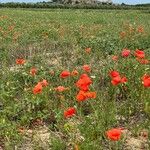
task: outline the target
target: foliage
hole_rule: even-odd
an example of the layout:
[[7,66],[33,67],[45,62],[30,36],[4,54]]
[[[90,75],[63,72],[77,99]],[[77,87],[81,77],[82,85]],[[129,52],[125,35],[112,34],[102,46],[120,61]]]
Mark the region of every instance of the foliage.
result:
[[55,8],[64,9],[108,9],[112,10],[110,9],[121,10],[147,10],[149,9],[149,5],[148,4],[146,5],[119,5],[102,3],[94,4],[90,5],[92,4],[73,4],[75,5],[69,4],[65,4],[54,2],[46,2],[30,3],[19,3],[9,2],[7,3],[0,3],[0,8],[6,7],[7,8],[46,8],[57,9]]

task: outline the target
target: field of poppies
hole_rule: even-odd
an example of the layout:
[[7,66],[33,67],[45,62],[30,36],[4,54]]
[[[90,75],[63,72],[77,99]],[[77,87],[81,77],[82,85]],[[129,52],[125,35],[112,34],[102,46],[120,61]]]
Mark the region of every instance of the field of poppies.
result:
[[94,10],[36,9],[0,9],[0,150],[81,150],[149,150],[150,142],[150,55],[150,15],[149,11],[123,10]]

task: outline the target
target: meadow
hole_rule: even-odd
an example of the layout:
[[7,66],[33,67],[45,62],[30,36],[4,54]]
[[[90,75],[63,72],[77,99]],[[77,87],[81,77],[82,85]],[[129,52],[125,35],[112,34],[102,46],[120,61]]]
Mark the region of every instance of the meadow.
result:
[[0,149],[9,150],[15,149],[20,150],[121,150],[149,150],[150,144],[150,51],[150,14],[148,10],[116,10],[56,9],[10,9],[4,8],[0,10]]

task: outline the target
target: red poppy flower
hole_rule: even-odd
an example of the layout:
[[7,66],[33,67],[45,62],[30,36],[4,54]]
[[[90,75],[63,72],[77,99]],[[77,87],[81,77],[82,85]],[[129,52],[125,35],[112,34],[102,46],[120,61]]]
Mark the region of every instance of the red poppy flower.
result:
[[75,115],[76,113],[76,109],[73,107],[72,107],[68,108],[68,109],[64,111],[64,116],[65,118],[69,118]]
[[96,97],[96,92],[86,92],[86,97],[91,99],[91,98],[95,99]]
[[16,59],[16,64],[21,65],[23,65],[25,62],[25,60],[20,58],[18,59]]
[[115,85],[119,85],[117,84],[121,83],[121,77],[119,76],[114,77],[111,81],[112,84]]
[[86,79],[86,83],[87,82],[91,84],[92,82],[88,75],[86,74],[82,74],[80,77],[80,79]]
[[137,29],[137,30],[139,33],[143,33],[144,32],[144,28],[141,26],[140,25]]
[[42,87],[43,89],[41,82],[39,82],[33,89],[33,94],[41,94],[42,92]]
[[137,58],[137,61],[142,64],[149,64],[150,62],[149,60],[145,59],[143,59]]
[[79,90],[88,91],[89,89],[89,85],[87,84],[83,84],[85,83],[81,84],[79,88],[81,89]]
[[126,35],[127,35],[125,31],[121,31],[123,32],[120,32],[120,38],[122,38],[122,39],[126,37]]
[[35,68],[31,68],[30,70],[30,74],[33,76],[35,76],[37,72],[37,69]]
[[69,89],[67,88],[66,88],[63,86],[59,86],[56,88],[54,89],[59,92],[62,92]]
[[122,77],[121,79],[121,83],[125,83],[129,80],[125,77]]
[[145,58],[145,52],[140,50],[136,50],[135,52],[135,56],[139,58]]
[[70,72],[68,71],[62,71],[62,73],[60,75],[61,78],[66,78],[70,76]]
[[113,141],[117,141],[120,140],[122,132],[120,128],[118,129],[119,128],[116,128],[106,131],[106,134],[107,138]]
[[112,77],[111,83],[115,86],[121,83],[126,83],[127,82],[127,78],[125,77],[121,77],[119,73],[120,72],[115,71],[111,71],[110,74],[111,79]]
[[43,87],[49,86],[48,85],[48,84],[47,80],[44,79],[41,83]]
[[115,55],[113,57],[112,55],[112,60],[117,61],[119,57]]
[[76,97],[76,98],[78,102],[85,101],[87,98],[85,92],[80,90]]
[[150,87],[150,75],[145,74],[142,78],[144,87]]
[[84,101],[88,99],[93,99],[91,98],[95,99],[96,97],[96,92],[89,92],[88,90],[88,92],[80,90],[76,97],[77,101],[79,102]]
[[24,134],[25,132],[25,128],[23,127],[19,127],[18,130],[19,133]]
[[87,74],[82,74],[76,84],[77,87],[81,89],[79,90],[88,91],[89,90],[89,86],[92,82],[90,78],[89,78]]
[[90,53],[91,52],[91,48],[85,48],[85,52]]
[[89,72],[91,71],[91,69],[89,65],[84,65],[82,68],[84,71]]
[[75,70],[71,72],[71,76],[76,76],[80,73],[76,70]]
[[123,49],[122,54],[121,52],[122,57],[128,57],[130,54],[131,53],[130,50],[126,49]]
[[113,78],[121,75],[119,73],[118,71],[111,71],[110,73],[110,77]]

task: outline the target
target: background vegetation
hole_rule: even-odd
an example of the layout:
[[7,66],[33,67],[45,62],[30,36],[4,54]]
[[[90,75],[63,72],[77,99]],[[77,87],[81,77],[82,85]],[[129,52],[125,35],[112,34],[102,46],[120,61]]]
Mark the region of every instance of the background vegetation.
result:
[[85,4],[77,4],[73,5],[69,4],[56,3],[50,2],[46,2],[30,3],[17,3],[11,2],[9,3],[0,3],[0,7],[3,8],[1,7],[12,8],[51,8],[56,9],[54,8],[67,9],[120,9],[118,10],[122,9],[129,10],[129,9],[134,10],[132,9],[139,10],[148,10],[150,8],[150,4],[132,5],[127,5],[123,3],[120,5],[111,4],[101,3],[91,5]]

